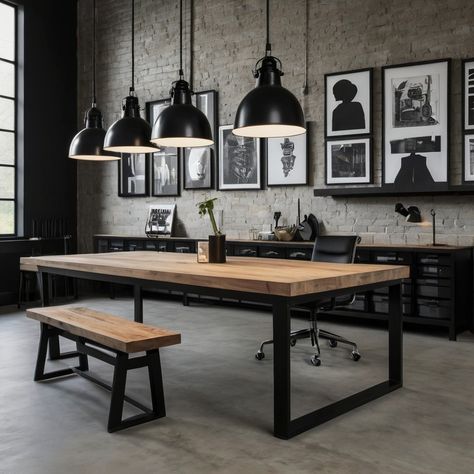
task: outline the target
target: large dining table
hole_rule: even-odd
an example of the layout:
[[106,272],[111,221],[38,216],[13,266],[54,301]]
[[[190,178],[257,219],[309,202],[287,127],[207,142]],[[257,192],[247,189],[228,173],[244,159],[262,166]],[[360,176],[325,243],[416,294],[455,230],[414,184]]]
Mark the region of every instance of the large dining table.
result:
[[[244,257],[228,257],[225,264],[198,263],[195,254],[186,254],[146,251],[54,256],[28,257],[23,263],[36,266],[41,284],[42,305],[49,306],[48,285],[51,275],[60,275],[74,278],[128,285],[134,288],[134,320],[143,323],[143,289],[152,289],[177,291],[187,294],[227,298],[267,304],[272,307],[274,348],[273,365],[273,399],[274,403],[273,432],[277,438],[287,439],[402,387],[403,372],[401,282],[409,276],[409,267],[405,266],[370,264],[343,264]],[[372,290],[388,286],[389,304],[388,333],[388,379],[295,418],[291,416],[290,330],[291,307],[329,299],[339,296]],[[61,358],[58,342],[50,346],[50,358]]]

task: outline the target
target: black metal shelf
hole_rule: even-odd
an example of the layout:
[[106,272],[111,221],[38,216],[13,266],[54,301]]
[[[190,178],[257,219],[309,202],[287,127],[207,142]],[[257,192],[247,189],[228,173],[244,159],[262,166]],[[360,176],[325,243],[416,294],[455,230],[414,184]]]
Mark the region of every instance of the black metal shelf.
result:
[[358,187],[338,187],[336,188],[330,187],[314,189],[314,196],[348,197],[364,197],[377,196],[381,197],[398,196],[421,196],[456,195],[474,195],[474,185],[444,185],[428,190],[415,190],[401,191],[391,186],[386,186]]

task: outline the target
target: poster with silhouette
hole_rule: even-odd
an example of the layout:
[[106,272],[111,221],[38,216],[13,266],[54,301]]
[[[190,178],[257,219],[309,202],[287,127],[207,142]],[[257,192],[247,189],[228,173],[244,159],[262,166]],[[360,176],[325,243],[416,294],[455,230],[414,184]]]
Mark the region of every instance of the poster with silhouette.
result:
[[147,154],[136,154],[122,153],[122,158],[118,161],[119,171],[119,190],[118,195],[121,197],[141,197],[148,196],[149,192],[149,188],[148,184],[149,180],[149,174],[148,170],[149,166],[149,158]]
[[464,126],[463,127],[465,131],[474,130],[474,58],[463,60],[463,122]]
[[444,60],[383,67],[383,121],[384,125],[383,138],[383,185],[389,185],[400,191],[415,190],[431,191],[448,182],[448,126],[449,98],[448,94],[449,74],[449,60]]
[[463,183],[474,184],[474,133],[464,135],[463,154]]
[[152,154],[152,196],[180,196],[179,178],[180,174],[178,153],[176,148],[167,147],[162,149],[162,151]]
[[268,187],[269,186],[308,185],[308,160],[307,133],[295,136],[279,138],[268,138],[266,142],[267,182]]
[[326,133],[326,137],[365,135],[371,134],[372,114],[372,68],[367,69],[328,74],[325,75],[325,98],[326,112],[325,117]]
[[232,125],[219,126],[219,158],[218,160],[219,190],[228,190],[261,189],[261,171],[260,148],[260,140],[256,138],[244,137],[237,136],[232,133],[233,127]]
[[356,138],[327,140],[326,145],[326,184],[369,184],[372,182],[371,161],[371,140],[369,136],[365,138]]

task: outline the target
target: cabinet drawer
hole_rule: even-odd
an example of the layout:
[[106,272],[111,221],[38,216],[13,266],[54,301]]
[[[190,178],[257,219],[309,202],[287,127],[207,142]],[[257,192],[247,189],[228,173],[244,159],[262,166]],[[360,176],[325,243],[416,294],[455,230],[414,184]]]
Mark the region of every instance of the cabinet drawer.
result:
[[418,314],[419,317],[423,317],[439,319],[449,319],[451,315],[451,302],[444,300],[423,300],[419,299],[417,304]]
[[280,247],[274,247],[260,246],[258,249],[258,256],[260,257],[273,258],[285,258],[285,249],[284,249]]
[[195,252],[194,243],[174,243],[174,251],[177,253],[193,253]]
[[313,250],[312,248],[288,248],[286,254],[289,259],[307,260],[311,260],[311,258]]
[[451,265],[451,259],[450,255],[440,254],[420,254],[422,255],[418,255],[418,261],[420,264],[431,265],[442,265],[447,266]]
[[411,254],[403,252],[388,252],[381,254],[375,255],[374,259],[375,263],[388,264],[403,264],[407,265],[411,263],[412,259]]
[[159,242],[147,241],[145,243],[145,250],[158,250],[159,246]]
[[113,240],[109,241],[109,251],[114,252],[123,251],[124,249],[124,241],[122,240]]
[[441,278],[447,278],[451,277],[452,273],[452,267],[448,266],[429,265],[423,264],[418,267],[418,272],[419,276],[431,276]]
[[235,246],[234,249],[234,255],[238,256],[242,256],[255,257],[258,255],[258,248],[255,246]]
[[430,284],[426,284],[420,283],[424,280],[418,280],[416,288],[416,292],[417,296],[431,298],[443,298],[447,299],[451,298],[451,288],[448,286],[443,286]]
[[365,250],[358,250],[356,251],[355,262],[358,263],[370,263],[371,261],[371,259],[370,252]]
[[98,253],[105,253],[109,251],[109,245],[107,240],[99,239],[97,242],[97,249]]

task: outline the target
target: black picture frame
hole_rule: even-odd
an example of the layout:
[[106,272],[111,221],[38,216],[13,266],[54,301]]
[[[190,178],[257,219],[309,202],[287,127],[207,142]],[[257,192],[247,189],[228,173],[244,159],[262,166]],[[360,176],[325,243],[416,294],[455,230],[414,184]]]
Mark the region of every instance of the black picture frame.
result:
[[[183,189],[188,190],[202,190],[215,188],[215,171],[217,158],[218,140],[218,94],[216,90],[206,90],[194,93],[193,98],[193,104],[206,115],[210,124],[214,143],[211,147],[193,148],[182,148],[180,152],[182,159],[182,177]],[[189,173],[188,161],[196,154],[203,153],[209,165],[210,174],[209,179],[204,183],[199,183],[199,180],[193,180]],[[205,107],[201,102],[201,98],[207,98],[207,103],[211,106]]]
[[[390,65],[382,67],[382,188],[403,192],[409,189],[419,192],[429,192],[444,189],[450,184],[450,109],[451,73],[451,59],[445,58],[426,61]],[[397,139],[387,136],[387,111],[392,112],[392,94],[390,94],[390,103],[387,97],[387,80],[405,78],[410,74],[410,78],[419,78],[423,76],[432,76],[438,73],[443,74],[442,67],[445,67],[444,85],[439,79],[438,108],[443,113],[438,113],[438,122],[432,126],[424,124],[419,126],[391,127],[406,131],[404,135]],[[392,154],[406,154],[412,151],[408,151],[387,153],[387,146],[390,141],[391,147],[398,146],[398,150],[410,146],[416,155],[419,148],[424,149],[421,153],[440,153],[440,159],[446,163],[440,168],[439,164],[433,165],[430,171],[427,164],[422,161],[411,167],[422,169],[418,174],[422,177],[418,183],[414,182],[406,183],[401,179],[397,183],[397,175],[391,182],[394,172],[387,169],[387,160],[391,158]],[[438,173],[441,168],[444,179],[436,179],[432,176],[431,171],[434,170]],[[405,74],[399,77],[392,73],[397,69],[406,69]],[[429,96],[421,90],[422,94],[415,91],[411,92],[412,97]],[[406,81],[400,81],[400,85],[405,82],[404,88],[414,86]],[[434,141],[430,144],[426,137],[436,137]],[[433,72],[438,65],[441,71],[429,73],[430,67]],[[430,112],[428,119],[433,119],[434,113]],[[415,109],[417,116],[424,113]],[[402,168],[404,163],[400,163],[398,173]],[[426,102],[418,108],[422,110]],[[397,111],[401,115],[404,111]],[[428,157],[423,156],[426,162]],[[408,90],[405,96],[409,96]],[[437,127],[439,123],[443,127]],[[427,103],[431,107],[432,103]],[[386,105],[390,104],[390,109]],[[435,151],[425,151],[430,149]],[[391,162],[391,167],[395,166]],[[404,89],[401,95],[405,93]],[[419,131],[410,129],[419,129]]]
[[[462,59],[462,128],[465,133],[474,133],[474,113],[473,111],[472,123],[473,124],[469,125],[469,114],[468,109],[472,108],[474,112],[474,85],[470,86],[470,84],[466,82],[466,77],[468,74],[468,66],[470,63],[473,70],[474,68],[474,57],[470,58]],[[468,97],[472,97],[472,102],[470,107]],[[472,87],[473,91],[466,93],[468,88]]]
[[[221,183],[221,173],[223,169],[223,165],[222,162],[225,156],[223,149],[225,144],[222,138],[224,131],[232,131],[234,125],[224,125],[219,127],[219,151],[216,169],[217,179],[217,189],[221,191],[244,191],[259,190],[263,189],[264,175],[264,169],[262,157],[263,153],[262,146],[262,140],[258,138],[254,138],[255,142],[254,148],[257,154],[256,161],[258,168],[256,172],[257,183],[245,184],[225,184]],[[245,137],[238,137],[234,135],[236,141],[249,140],[253,140]]]
[[[150,154],[138,153],[140,154],[121,153],[121,158],[118,162],[118,197],[149,197],[149,170]],[[143,159],[144,161],[143,166],[140,162],[140,171],[143,170],[143,174],[138,174],[135,170],[137,165],[132,162],[139,159]],[[144,191],[140,192],[130,191],[134,188],[138,188]],[[143,175],[143,179],[137,179]]]
[[[162,151],[151,154],[151,166],[152,170],[151,175],[152,184],[151,189],[152,191],[151,196],[156,197],[179,197],[181,193],[180,184],[180,151],[178,148],[170,147],[166,147]],[[157,171],[163,168],[165,170],[164,173],[168,182],[163,185],[160,182],[160,175],[162,174]],[[160,165],[156,162],[160,160]]]
[[[325,136],[327,139],[334,138],[360,136],[372,135],[373,131],[373,74],[374,68],[364,68],[331,73],[324,74],[325,93],[324,97],[325,103],[324,124]],[[365,81],[368,90],[364,91],[360,99],[365,105],[361,105],[367,126],[363,128],[357,128],[342,130],[336,133],[329,125],[329,115],[330,111],[329,102],[329,86],[334,87],[333,80],[340,76],[340,80],[345,79],[354,81],[359,85]],[[367,112],[369,113],[369,119],[366,118]],[[342,115],[348,116],[347,112]],[[355,89],[359,92],[359,89]],[[356,95],[354,99],[358,97]]]
[[[325,185],[330,186],[362,185],[368,185],[373,184],[374,180],[373,139],[372,135],[366,135],[364,136],[358,135],[348,136],[336,137],[326,140],[325,145]],[[345,144],[346,141],[348,145],[351,143],[364,142],[366,145],[366,160],[367,158],[367,149],[368,151],[368,159],[366,163],[366,174],[360,179],[352,179],[349,177],[343,177],[337,178],[329,176],[330,169],[332,172],[332,162],[330,167],[329,164],[329,158],[328,149],[331,144]]]
[[[268,188],[275,187],[301,186],[305,186],[309,185],[310,163],[310,122],[306,122],[306,132],[303,134],[290,137],[274,138],[269,138],[262,140],[262,144],[265,164],[266,185]],[[300,182],[286,182],[277,183],[275,178],[270,177],[269,156],[269,150],[271,145],[271,141],[281,142],[283,140],[287,139],[291,141],[302,139],[304,140],[306,149],[305,154],[304,179]]]

